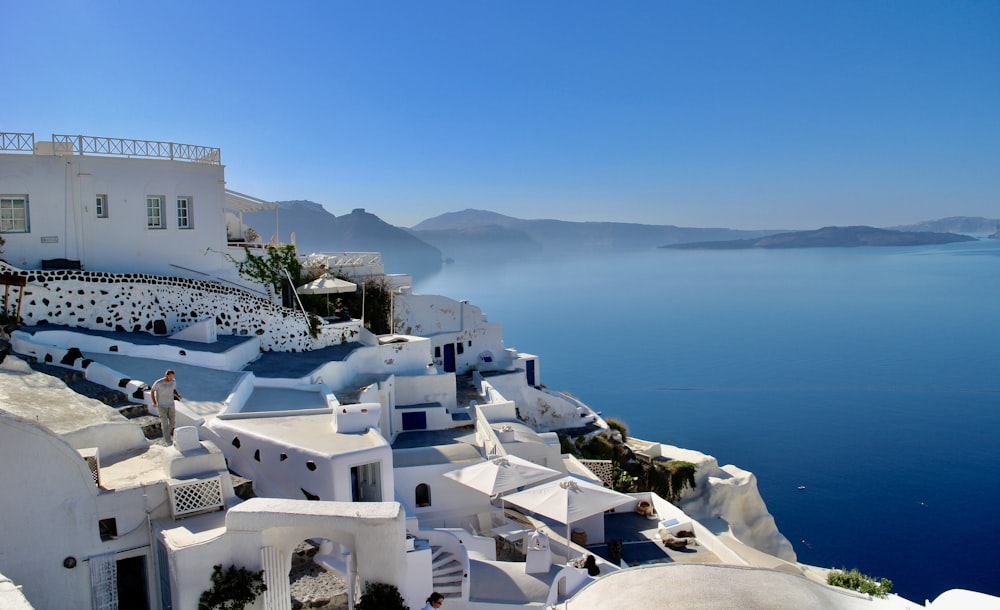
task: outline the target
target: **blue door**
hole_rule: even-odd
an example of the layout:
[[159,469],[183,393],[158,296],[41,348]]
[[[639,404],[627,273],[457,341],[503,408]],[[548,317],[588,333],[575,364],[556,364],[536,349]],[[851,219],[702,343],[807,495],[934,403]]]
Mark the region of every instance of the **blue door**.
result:
[[444,345],[444,372],[455,372],[455,348],[454,344],[450,343]]
[[528,360],[526,363],[526,372],[527,384],[530,386],[536,386],[535,373],[535,360]]

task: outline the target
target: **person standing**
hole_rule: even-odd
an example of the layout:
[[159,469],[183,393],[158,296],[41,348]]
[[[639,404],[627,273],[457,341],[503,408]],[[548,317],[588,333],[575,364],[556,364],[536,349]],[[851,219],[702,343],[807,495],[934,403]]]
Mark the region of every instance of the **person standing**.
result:
[[172,444],[172,436],[175,425],[175,400],[183,399],[176,387],[175,370],[169,369],[164,372],[164,377],[153,383],[151,390],[151,396],[152,404],[157,410],[161,423],[163,437],[168,445]]

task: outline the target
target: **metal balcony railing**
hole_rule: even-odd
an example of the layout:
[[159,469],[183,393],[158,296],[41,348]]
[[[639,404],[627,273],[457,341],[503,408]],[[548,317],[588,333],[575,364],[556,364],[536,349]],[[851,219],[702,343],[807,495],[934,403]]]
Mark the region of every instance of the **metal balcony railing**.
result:
[[56,148],[79,155],[91,154],[146,158],[155,158],[221,165],[221,150],[217,148],[188,144],[170,142],[100,137],[79,135],[52,134],[52,142]]
[[4,151],[25,152],[33,152],[34,148],[34,133],[0,132],[0,150]]

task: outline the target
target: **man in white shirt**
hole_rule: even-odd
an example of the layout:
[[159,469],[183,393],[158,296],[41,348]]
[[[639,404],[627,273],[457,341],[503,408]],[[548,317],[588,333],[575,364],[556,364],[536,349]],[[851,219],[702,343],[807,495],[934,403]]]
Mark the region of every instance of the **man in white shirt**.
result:
[[175,370],[166,370],[163,378],[159,379],[152,385],[151,392],[152,405],[156,408],[161,421],[163,436],[169,446],[172,442],[172,437],[175,424],[175,406],[174,401],[183,399],[176,388]]

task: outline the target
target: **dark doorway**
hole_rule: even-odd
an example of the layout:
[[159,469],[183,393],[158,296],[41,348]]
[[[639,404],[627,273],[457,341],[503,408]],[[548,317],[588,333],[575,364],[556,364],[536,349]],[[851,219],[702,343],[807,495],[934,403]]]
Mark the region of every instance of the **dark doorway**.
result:
[[426,411],[415,411],[417,412],[402,413],[402,423],[404,431],[417,430],[427,430],[426,415]]
[[116,561],[117,577],[118,610],[149,610],[149,605],[147,584],[146,557],[141,555]]
[[455,348],[454,344],[450,343],[444,345],[444,372],[455,372]]
[[526,372],[527,384],[533,387],[536,385],[535,372],[535,360],[528,360],[526,363]]

